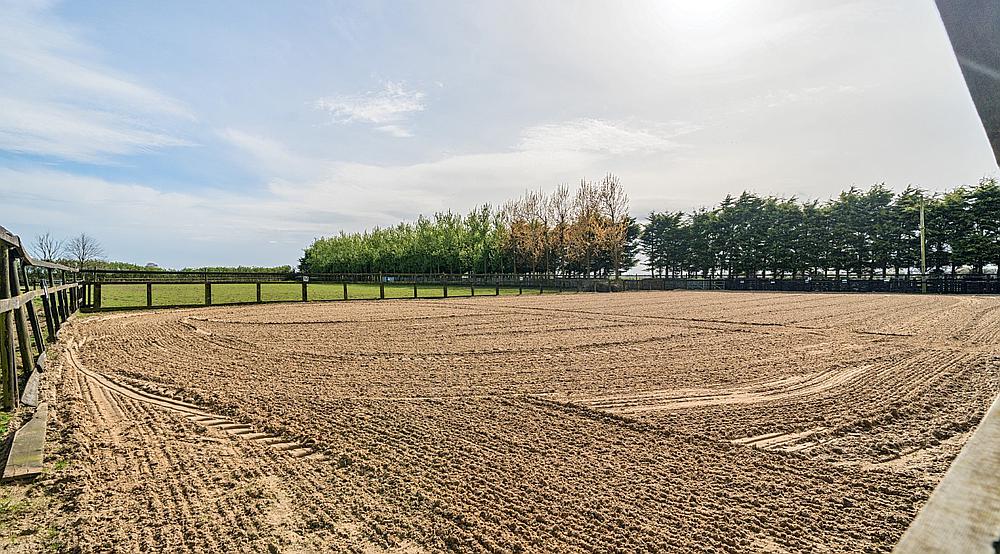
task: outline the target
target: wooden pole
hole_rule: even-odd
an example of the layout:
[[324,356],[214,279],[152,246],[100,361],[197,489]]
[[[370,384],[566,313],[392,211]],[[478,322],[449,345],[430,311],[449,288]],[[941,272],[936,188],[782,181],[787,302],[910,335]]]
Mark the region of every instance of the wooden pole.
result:
[[208,306],[212,306],[212,296],[211,283],[207,281],[204,285],[205,290],[204,291],[204,305]]
[[[19,404],[19,397],[17,389],[17,373],[13,348],[13,323],[9,312],[2,312],[0,316],[0,379],[2,379],[2,398],[0,402],[4,410],[12,410],[17,408]],[[10,298],[9,266],[10,258],[8,247],[0,245],[0,299]]]
[[308,300],[308,294],[307,290],[308,282],[304,280],[301,284],[301,298],[303,302],[307,302]]
[[261,284],[262,283],[258,282],[256,284],[255,282],[256,288],[256,300],[257,304],[262,302],[261,285]]
[[151,282],[146,282],[146,306],[151,308],[152,304],[152,286],[153,286]]
[[[26,309],[22,306],[13,311],[17,334],[17,340],[22,362],[22,368],[29,373],[34,369],[34,363],[30,346],[26,314]],[[10,289],[16,293],[20,293],[19,271],[15,261],[12,257],[8,263],[10,278]]]
[[348,300],[348,285],[346,281],[343,284],[343,300]]
[[102,295],[101,284],[95,283],[93,286],[93,303],[96,310],[100,310],[102,305]]
[[384,299],[385,297],[384,282],[384,278],[382,274],[380,272],[379,277],[379,287],[380,291],[379,295],[379,299]]
[[46,325],[49,341],[56,341],[56,330],[54,322],[54,317],[49,295],[44,293],[42,296],[43,312],[46,321]]
[[61,290],[57,292],[58,302],[60,309],[60,323],[64,322],[68,319],[69,315],[69,309],[67,299],[66,290]]
[[919,223],[921,254],[921,292],[926,294],[927,290],[926,254],[925,227],[924,202],[921,200],[920,209],[920,219]]
[[36,346],[40,354],[45,351],[45,344],[39,321],[34,306],[34,302],[27,303],[27,309],[28,317]]

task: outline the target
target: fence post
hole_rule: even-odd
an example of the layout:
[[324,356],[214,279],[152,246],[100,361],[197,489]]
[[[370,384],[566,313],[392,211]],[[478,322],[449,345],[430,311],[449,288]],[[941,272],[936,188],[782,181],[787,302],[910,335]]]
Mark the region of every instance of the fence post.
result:
[[308,281],[304,279],[301,285],[301,297],[303,302],[307,302],[308,300],[308,293],[307,291]]
[[[13,327],[10,312],[2,312],[0,316],[0,371],[3,382],[2,391],[2,405],[5,410],[17,409],[19,400],[17,390],[17,373],[13,348]],[[0,299],[10,298],[10,288],[9,269],[10,257],[8,248],[0,244]]]
[[343,284],[343,300],[348,300],[348,285],[346,281]]
[[448,289],[447,280],[444,275],[442,275],[443,295],[444,298],[448,298]]
[[500,280],[499,276],[495,276],[495,296],[499,296],[500,294]]
[[55,302],[57,309],[57,316],[56,321],[57,329],[61,327],[61,323],[66,320],[66,309],[63,291],[59,290],[54,293],[55,297]]
[[31,328],[36,346],[40,354],[45,351],[45,344],[37,315],[35,311],[33,302],[29,302],[27,305],[28,311],[28,317]]
[[53,320],[52,309],[51,311],[49,296],[47,293],[42,295],[43,312],[46,322],[46,326],[50,342],[56,340],[56,332]]
[[146,306],[151,308],[152,304],[152,283],[147,281],[146,286]]
[[96,283],[92,285],[93,289],[92,296],[93,294],[93,303],[96,310],[101,310],[102,304],[101,283]]
[[379,273],[379,288],[380,290],[379,299],[384,299],[385,297],[384,282],[384,277],[382,273]]
[[416,280],[416,276],[414,276],[413,291],[413,298],[418,298],[418,288]]
[[212,305],[212,298],[211,283],[207,281],[204,286],[205,288],[205,298],[204,305],[208,306]]
[[255,283],[256,287],[256,300],[257,304],[262,302],[261,285],[259,281]]
[[[17,333],[18,346],[22,361],[22,368],[29,372],[33,370],[34,366],[30,346],[25,310],[23,305],[13,312]],[[19,271],[15,264],[15,260],[11,258],[8,263],[10,279],[10,289],[14,291],[14,296],[20,295],[20,290]]]
[[52,320],[56,336],[61,329],[61,323],[57,292],[49,292],[49,303],[51,312]]

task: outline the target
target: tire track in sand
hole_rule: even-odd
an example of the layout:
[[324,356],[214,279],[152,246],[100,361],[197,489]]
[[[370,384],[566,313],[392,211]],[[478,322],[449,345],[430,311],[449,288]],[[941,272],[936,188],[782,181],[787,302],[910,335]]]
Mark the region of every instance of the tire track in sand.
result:
[[228,417],[210,412],[194,404],[160,395],[112,380],[106,376],[85,368],[79,358],[78,349],[82,344],[71,340],[66,350],[70,362],[79,373],[99,385],[104,394],[111,392],[137,402],[180,413],[192,422],[252,441],[265,444],[278,451],[282,451],[295,458],[305,458],[311,460],[324,460],[327,456],[306,445],[268,433],[255,431],[252,426],[238,422]]

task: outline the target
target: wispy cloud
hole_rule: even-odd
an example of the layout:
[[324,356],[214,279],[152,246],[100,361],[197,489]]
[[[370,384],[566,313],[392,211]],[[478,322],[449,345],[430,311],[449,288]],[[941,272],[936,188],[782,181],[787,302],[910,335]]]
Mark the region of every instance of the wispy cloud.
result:
[[219,137],[232,146],[243,152],[246,165],[251,166],[269,176],[277,176],[288,179],[303,178],[314,175],[320,171],[325,162],[305,156],[292,151],[285,144],[267,137],[234,128],[227,128],[215,132]]
[[558,151],[572,151],[617,154],[663,152],[676,148],[680,145],[672,139],[678,135],[696,130],[693,126],[683,124],[663,125],[631,125],[625,122],[584,118],[563,122],[529,127],[523,131],[519,147],[523,150]]
[[89,59],[96,57],[94,50],[81,40],[74,31],[50,17],[45,3],[2,3],[3,16],[0,20],[0,135],[0,149],[81,162],[108,163],[116,156],[171,146],[190,145],[188,141],[174,136],[163,128],[175,121],[192,121],[196,118],[183,104]]
[[410,137],[413,133],[399,124],[404,121],[412,114],[425,109],[423,92],[407,88],[404,83],[390,81],[383,84],[383,89],[354,95],[339,95],[320,98],[315,103],[316,107],[329,113],[333,121],[339,123],[361,122],[374,124],[376,130],[398,137]]
[[398,138],[405,138],[412,137],[413,133],[408,129],[395,125],[384,125],[375,127],[375,130],[385,133]]

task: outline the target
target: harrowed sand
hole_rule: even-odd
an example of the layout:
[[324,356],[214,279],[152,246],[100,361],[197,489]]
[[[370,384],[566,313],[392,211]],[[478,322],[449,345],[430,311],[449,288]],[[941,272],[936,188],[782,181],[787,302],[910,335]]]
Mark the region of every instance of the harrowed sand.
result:
[[983,297],[696,292],[692,291],[219,307],[78,318],[63,333],[64,353],[46,378],[55,382],[55,456],[72,460],[54,509],[73,513],[66,543],[84,550],[271,551],[438,552],[594,551],[855,552],[891,550],[1000,390],[1000,299]]

